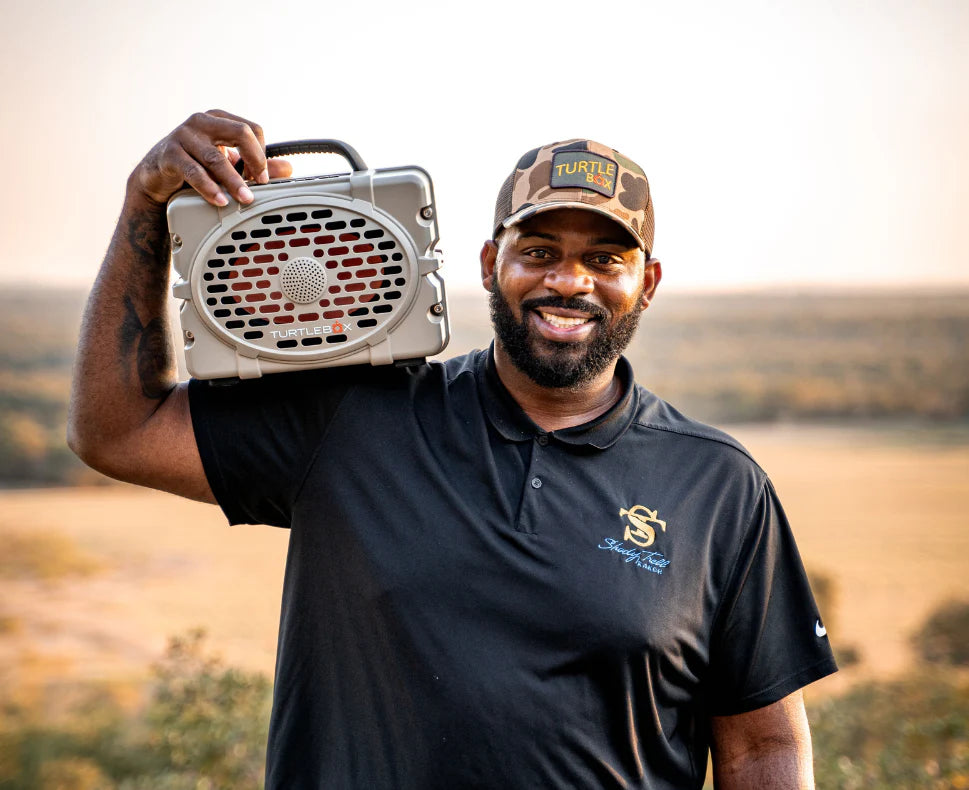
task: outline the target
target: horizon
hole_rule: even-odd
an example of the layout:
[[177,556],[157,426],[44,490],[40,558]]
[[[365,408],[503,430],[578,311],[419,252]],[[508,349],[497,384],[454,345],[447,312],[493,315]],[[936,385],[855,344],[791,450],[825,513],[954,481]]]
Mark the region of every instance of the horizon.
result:
[[[822,297],[836,299],[840,297],[863,296],[868,297],[955,298],[969,298],[969,282],[912,285],[903,283],[770,283],[741,286],[697,287],[668,286],[661,284],[657,292],[664,295],[694,297],[758,297]],[[7,283],[0,279],[0,285],[3,289],[3,296],[8,297],[20,294],[39,295],[43,293],[84,297],[91,291],[94,283],[52,284],[41,282],[13,282]],[[480,295],[483,301],[487,301],[487,295],[481,285],[458,284],[452,287],[445,276],[445,286],[448,297],[474,297]],[[180,301],[171,295],[169,286],[169,301]]]

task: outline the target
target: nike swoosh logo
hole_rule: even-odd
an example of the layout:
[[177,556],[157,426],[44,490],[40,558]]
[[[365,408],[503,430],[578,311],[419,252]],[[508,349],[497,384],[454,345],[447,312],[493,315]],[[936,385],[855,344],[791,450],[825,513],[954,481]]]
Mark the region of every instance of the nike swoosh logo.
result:
[[816,620],[815,631],[816,635],[820,638],[826,636],[827,632],[825,627],[821,624],[820,620]]

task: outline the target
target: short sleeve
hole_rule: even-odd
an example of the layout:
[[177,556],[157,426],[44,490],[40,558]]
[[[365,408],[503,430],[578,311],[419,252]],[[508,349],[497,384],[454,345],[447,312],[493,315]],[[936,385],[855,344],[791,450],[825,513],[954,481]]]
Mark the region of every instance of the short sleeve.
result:
[[324,370],[275,375],[223,386],[196,380],[190,382],[189,395],[193,429],[206,476],[217,501],[231,524],[264,524],[289,528],[292,507],[317,447],[351,385]]
[[800,688],[837,670],[829,642],[787,519],[769,480],[764,485],[720,605],[711,647],[711,714],[730,715],[750,711],[777,701]]

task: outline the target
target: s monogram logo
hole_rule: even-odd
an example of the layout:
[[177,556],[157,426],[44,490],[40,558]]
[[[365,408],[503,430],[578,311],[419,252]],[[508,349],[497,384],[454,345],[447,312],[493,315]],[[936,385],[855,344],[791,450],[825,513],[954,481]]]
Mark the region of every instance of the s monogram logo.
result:
[[627,521],[624,539],[644,548],[653,544],[656,534],[654,525],[658,525],[662,531],[666,532],[666,522],[657,518],[657,512],[640,505],[636,505],[628,510],[624,508],[620,509],[619,515],[626,517]]

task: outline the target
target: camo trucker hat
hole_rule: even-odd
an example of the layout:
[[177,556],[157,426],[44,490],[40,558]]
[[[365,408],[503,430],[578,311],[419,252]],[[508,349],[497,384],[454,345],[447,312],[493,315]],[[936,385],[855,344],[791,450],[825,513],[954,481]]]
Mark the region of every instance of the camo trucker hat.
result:
[[652,250],[654,231],[653,206],[647,179],[643,170],[634,162],[608,146],[590,140],[572,139],[535,148],[523,155],[500,189],[496,203],[493,232],[496,236],[501,229],[509,227],[539,212],[556,208],[580,208],[598,212],[618,222],[631,233],[648,256]]

